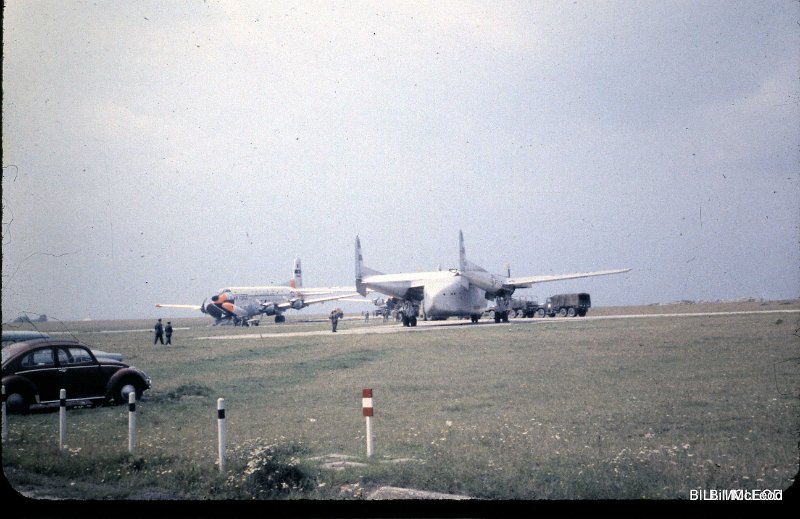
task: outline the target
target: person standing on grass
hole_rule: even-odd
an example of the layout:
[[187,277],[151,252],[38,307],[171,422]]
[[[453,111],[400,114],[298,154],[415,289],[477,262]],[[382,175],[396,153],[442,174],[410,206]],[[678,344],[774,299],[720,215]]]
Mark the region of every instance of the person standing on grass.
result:
[[162,345],[164,344],[162,320],[159,318],[154,328],[155,333],[154,346],[159,340]]
[[166,343],[167,345],[171,345],[171,338],[173,330],[171,323],[171,322],[168,321],[165,328]]
[[338,309],[334,309],[330,314],[329,319],[331,320],[332,332],[336,334],[338,322],[340,316],[340,312]]

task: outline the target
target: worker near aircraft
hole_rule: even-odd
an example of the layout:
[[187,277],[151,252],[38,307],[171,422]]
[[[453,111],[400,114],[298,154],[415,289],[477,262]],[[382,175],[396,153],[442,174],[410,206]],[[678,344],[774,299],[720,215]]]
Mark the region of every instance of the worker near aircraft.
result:
[[171,322],[168,321],[164,330],[166,339],[166,344],[171,345],[171,339],[173,331],[173,326],[172,328]]
[[341,310],[337,309],[335,309],[331,311],[329,318],[331,321],[332,332],[336,333],[337,329],[338,321],[342,314]]
[[163,329],[162,320],[159,318],[154,328],[155,335],[154,340],[154,346],[159,340],[162,345],[164,344]]

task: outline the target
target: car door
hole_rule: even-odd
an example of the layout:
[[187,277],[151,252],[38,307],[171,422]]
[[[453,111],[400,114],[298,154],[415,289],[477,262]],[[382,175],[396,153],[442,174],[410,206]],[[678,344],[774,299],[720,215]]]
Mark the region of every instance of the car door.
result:
[[105,392],[105,382],[102,378],[100,365],[84,346],[60,346],[56,348],[57,354],[59,376],[62,387],[67,391],[67,400],[95,398],[103,397]]
[[60,375],[54,357],[52,346],[47,346],[33,350],[24,355],[20,361],[20,368],[16,374],[28,379],[35,387],[39,395],[40,402],[56,401],[59,399],[60,387]]

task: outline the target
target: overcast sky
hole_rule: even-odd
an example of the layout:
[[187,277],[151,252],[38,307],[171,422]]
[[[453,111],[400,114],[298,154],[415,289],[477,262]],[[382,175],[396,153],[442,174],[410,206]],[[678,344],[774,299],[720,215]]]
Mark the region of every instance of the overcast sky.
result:
[[3,21],[2,182],[2,309],[4,322],[29,311],[65,320],[194,316],[193,312],[156,310],[155,303],[199,303],[223,286],[280,283],[289,279],[294,256],[302,259],[305,286],[354,284],[354,236],[360,235],[366,265],[386,273],[457,267],[459,229],[463,230],[468,258],[495,273],[548,274],[631,267],[629,274],[542,284],[519,293],[541,297],[564,291],[588,291],[596,306],[745,298],[800,298],[800,3],[793,1],[639,1],[414,2],[6,1]]

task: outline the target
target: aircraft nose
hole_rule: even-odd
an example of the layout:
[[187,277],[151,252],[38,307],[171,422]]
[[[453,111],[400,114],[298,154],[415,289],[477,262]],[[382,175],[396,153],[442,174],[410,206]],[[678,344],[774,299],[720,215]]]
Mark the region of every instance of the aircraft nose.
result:
[[205,313],[213,317],[218,319],[222,317],[223,313],[221,309],[217,306],[212,303],[205,306]]

